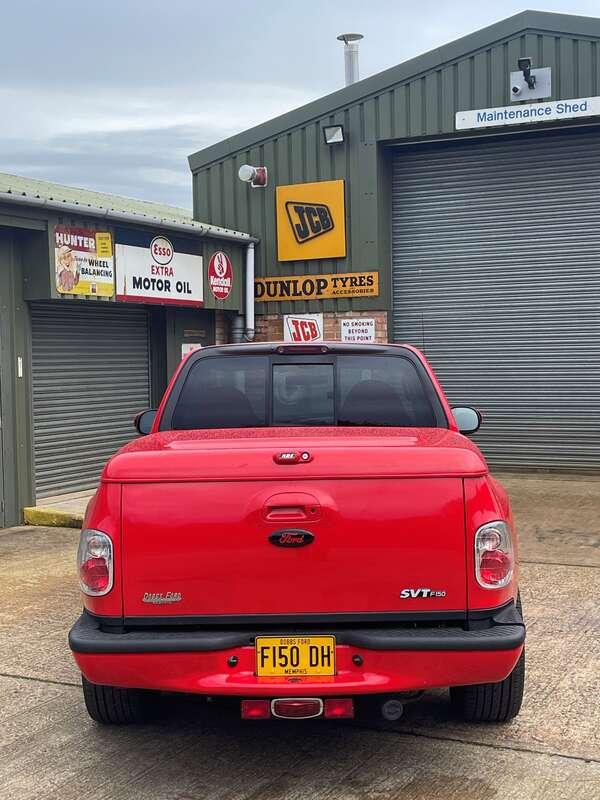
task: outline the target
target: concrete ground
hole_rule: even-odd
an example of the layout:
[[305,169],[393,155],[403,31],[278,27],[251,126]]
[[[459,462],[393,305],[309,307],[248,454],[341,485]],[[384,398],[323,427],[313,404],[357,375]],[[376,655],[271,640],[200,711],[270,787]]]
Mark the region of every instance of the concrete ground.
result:
[[243,798],[247,800],[392,800],[455,800],[600,798],[600,610],[600,482],[596,480],[564,480],[509,476],[504,479],[511,492],[521,539],[521,586],[528,629],[526,698],[520,717],[506,725],[472,726],[453,721],[444,692],[434,692],[410,708],[393,730],[374,730],[363,726],[322,723],[240,723],[234,710],[183,697],[171,698],[158,722],[144,727],[104,729],[90,722],[83,707],[78,675],[66,645],[67,629],[80,611],[74,573],[77,531],[67,529],[23,528],[0,532],[0,796],[12,800],[79,799],[176,800]]
[[27,524],[43,526],[81,528],[87,505],[95,490],[90,489],[40,498],[34,506],[23,508],[24,519]]

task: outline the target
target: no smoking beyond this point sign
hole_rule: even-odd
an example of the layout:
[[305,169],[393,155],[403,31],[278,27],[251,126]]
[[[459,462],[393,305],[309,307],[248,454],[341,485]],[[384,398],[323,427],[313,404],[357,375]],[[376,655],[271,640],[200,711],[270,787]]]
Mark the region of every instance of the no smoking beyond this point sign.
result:
[[212,256],[209,262],[208,269],[208,282],[214,297],[218,300],[225,300],[230,295],[233,282],[233,272],[231,263],[229,258],[223,251],[217,251]]
[[375,341],[375,320],[372,318],[347,318],[341,320],[341,339],[343,342],[356,343],[367,343]]

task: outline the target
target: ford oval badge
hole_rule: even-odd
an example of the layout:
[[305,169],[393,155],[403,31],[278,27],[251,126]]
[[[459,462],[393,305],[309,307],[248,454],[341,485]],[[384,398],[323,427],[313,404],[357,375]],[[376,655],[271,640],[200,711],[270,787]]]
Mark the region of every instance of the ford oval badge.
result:
[[285,529],[274,532],[268,537],[271,544],[281,547],[301,547],[309,544],[313,542],[315,538],[313,534],[305,530],[299,529]]

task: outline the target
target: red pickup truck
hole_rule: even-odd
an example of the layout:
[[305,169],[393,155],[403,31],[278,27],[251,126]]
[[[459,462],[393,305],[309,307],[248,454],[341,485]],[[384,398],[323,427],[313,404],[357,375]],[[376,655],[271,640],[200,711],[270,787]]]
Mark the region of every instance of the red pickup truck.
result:
[[479,428],[480,415],[468,407],[451,409],[425,357],[410,346],[321,343],[311,345],[253,344],[206,348],[183,360],[159,407],[135,418],[141,436],[121,449],[105,466],[98,491],[87,509],[78,552],[79,577],[85,609],[68,638],[82,677],[85,703],[92,718],[104,724],[143,720],[155,691],[238,697],[242,718],[350,718],[366,703],[389,721],[400,717],[404,703],[431,687],[449,687],[452,705],[463,718],[474,721],[505,721],[518,714],[523,694],[525,633],[518,593],[515,533],[507,494],[490,473],[481,452],[465,435]]

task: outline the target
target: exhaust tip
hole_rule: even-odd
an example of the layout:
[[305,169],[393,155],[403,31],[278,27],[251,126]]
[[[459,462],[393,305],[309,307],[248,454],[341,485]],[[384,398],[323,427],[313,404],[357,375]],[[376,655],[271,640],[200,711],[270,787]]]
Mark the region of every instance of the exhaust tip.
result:
[[397,721],[402,717],[404,710],[404,705],[400,700],[394,699],[389,699],[382,703],[380,711],[383,718],[387,721]]

